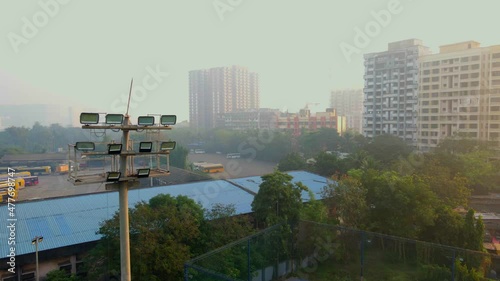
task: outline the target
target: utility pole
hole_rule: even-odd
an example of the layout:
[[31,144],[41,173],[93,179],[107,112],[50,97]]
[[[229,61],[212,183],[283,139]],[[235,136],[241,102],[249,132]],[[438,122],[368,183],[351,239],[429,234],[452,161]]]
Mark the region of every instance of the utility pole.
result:
[[[121,277],[121,281],[130,281],[131,279],[130,245],[129,228],[128,198],[128,181],[119,181],[119,208],[120,230],[120,243]],[[127,175],[127,155],[121,154],[120,157],[120,171],[121,175]],[[123,128],[122,144],[127,152],[129,149],[129,130],[124,130]],[[129,125],[129,118],[128,111],[124,118],[124,126]]]

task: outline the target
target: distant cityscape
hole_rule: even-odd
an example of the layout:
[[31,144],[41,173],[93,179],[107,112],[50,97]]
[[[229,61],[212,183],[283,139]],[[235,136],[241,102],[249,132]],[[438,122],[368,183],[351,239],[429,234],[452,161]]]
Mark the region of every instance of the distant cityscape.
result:
[[[441,46],[439,53],[433,54],[418,38],[388,43],[388,49],[380,52],[365,54],[364,89],[332,89],[330,93],[330,104],[322,111],[312,112],[321,104],[304,102],[304,107],[297,112],[290,112],[277,109],[261,107],[259,75],[243,66],[229,66],[189,71],[189,126],[193,128],[224,128],[232,130],[265,129],[288,130],[299,136],[303,131],[312,131],[322,128],[334,128],[341,134],[348,130],[360,133],[369,138],[384,134],[396,135],[420,151],[430,151],[446,137],[461,136],[489,141],[498,141],[500,136],[500,46],[481,47],[479,42],[469,41]],[[63,126],[79,126],[80,108],[41,104],[0,105],[0,130],[12,126],[31,126],[36,122],[46,125],[57,123]],[[29,121],[23,112],[30,112]]]

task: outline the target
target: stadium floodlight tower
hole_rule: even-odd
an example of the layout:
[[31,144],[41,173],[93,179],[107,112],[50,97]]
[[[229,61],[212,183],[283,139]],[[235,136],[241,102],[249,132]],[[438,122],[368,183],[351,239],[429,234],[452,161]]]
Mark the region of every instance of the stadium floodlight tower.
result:
[[[69,145],[74,148],[73,160],[69,155],[70,163],[77,163],[69,172],[69,180],[75,185],[98,183],[106,183],[106,189],[119,190],[120,243],[121,281],[131,281],[129,228],[128,205],[128,189],[139,185],[139,178],[166,176],[170,174],[169,167],[169,155],[171,150],[175,148],[175,142],[166,141],[159,145],[153,146],[153,142],[140,142],[139,151],[134,151],[129,139],[130,131],[171,130],[170,126],[176,124],[176,115],[160,115],[158,124],[154,116],[140,116],[136,125],[132,125],[128,113],[133,82],[131,80],[128,104],[126,114],[106,114],[105,122],[99,123],[99,116],[103,113],[81,113],[80,117],[81,129],[122,131],[122,139],[120,144],[114,143],[107,144],[107,149],[103,151],[95,151],[96,147],[93,142],[78,142],[74,145]],[[115,168],[105,173],[78,173],[78,163],[77,150],[84,156],[114,157],[119,157],[119,169]],[[157,156],[157,167],[141,168],[134,172],[132,167],[127,167],[128,157],[141,156]],[[160,167],[159,156],[166,156],[167,164],[165,168]]]

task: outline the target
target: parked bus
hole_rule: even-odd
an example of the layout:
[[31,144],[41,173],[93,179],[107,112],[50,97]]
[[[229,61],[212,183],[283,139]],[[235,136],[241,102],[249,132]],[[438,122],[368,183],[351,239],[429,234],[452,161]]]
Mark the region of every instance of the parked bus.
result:
[[205,172],[206,173],[217,173],[224,172],[224,168],[222,164],[218,164],[208,163],[206,164],[201,164],[200,167],[201,171]]
[[52,173],[52,170],[50,166],[30,167],[22,166],[18,166],[20,167],[9,167],[11,168],[4,167],[0,168],[0,173],[4,174],[5,173],[12,172],[13,169],[16,173],[25,172],[30,172],[32,176],[33,175],[48,175]]
[[[16,172],[15,174],[14,172],[14,177],[26,177],[31,176],[31,173],[29,172]],[[4,173],[6,174],[0,174],[0,178],[7,178],[12,177],[12,173],[10,174]]]
[[[9,202],[8,201],[8,197],[13,197],[11,198],[17,199],[18,197],[18,193],[21,188],[24,188],[24,183],[25,185],[24,179],[20,178],[15,178],[17,179],[5,181],[0,182],[0,202],[5,203]],[[13,191],[15,196],[11,196],[11,191]]]
[[192,163],[192,170],[197,171],[197,170],[201,171],[202,169],[202,167],[201,169],[202,165],[207,164],[208,164],[208,163],[204,161],[199,161],[201,162],[196,162]]
[[226,155],[226,158],[229,159],[237,158],[241,158],[241,154],[239,153],[230,153]]
[[10,179],[17,179],[19,178],[24,180],[24,186],[35,186],[39,184],[39,177],[37,176],[31,176],[30,172],[22,172],[18,173],[14,173],[13,175],[4,174],[0,175],[0,182],[6,182]]
[[28,177],[23,177],[23,178],[25,182],[25,186],[35,186],[39,184],[39,180],[38,176],[30,176]]

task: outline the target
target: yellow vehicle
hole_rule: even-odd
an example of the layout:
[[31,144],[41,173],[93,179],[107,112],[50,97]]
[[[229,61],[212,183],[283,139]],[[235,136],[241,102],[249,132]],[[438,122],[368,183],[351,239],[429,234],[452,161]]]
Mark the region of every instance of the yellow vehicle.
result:
[[[14,173],[14,177],[29,177],[31,176],[31,172],[23,171],[25,172],[20,172]],[[4,173],[6,174],[0,174],[0,179],[5,178],[12,177],[12,173],[10,174]]]
[[24,188],[25,184],[25,182],[23,178],[15,178],[14,180],[8,181],[4,181],[0,182],[0,202],[5,203],[7,203],[9,197],[16,199],[18,198],[18,194],[20,189]]
[[206,164],[201,164],[200,167],[201,171],[205,172],[206,173],[215,173],[224,172],[224,168],[222,164],[216,164],[208,163]]
[[56,171],[54,172],[61,174],[65,174],[69,173],[69,164],[58,164],[60,165],[56,166]]
[[31,172],[32,175],[49,175],[53,172],[52,171],[50,166],[42,166],[38,167],[14,167],[13,169],[17,172]]

